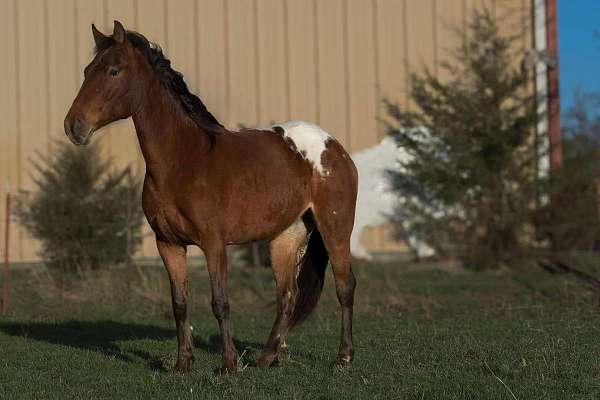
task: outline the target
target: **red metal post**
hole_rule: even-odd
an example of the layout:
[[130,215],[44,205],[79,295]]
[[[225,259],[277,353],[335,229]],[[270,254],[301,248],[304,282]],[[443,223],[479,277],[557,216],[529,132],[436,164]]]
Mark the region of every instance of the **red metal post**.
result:
[[9,270],[8,266],[9,258],[9,243],[10,221],[10,193],[7,191],[6,198],[5,240],[4,262],[3,275],[2,302],[2,313],[4,314],[6,310],[8,302],[8,274]]
[[546,0],[546,35],[548,52],[555,62],[554,66],[548,68],[548,128],[549,142],[551,151],[550,156],[550,167],[552,171],[562,165],[562,140],[560,118],[559,74],[558,51],[557,14],[557,9],[556,0]]

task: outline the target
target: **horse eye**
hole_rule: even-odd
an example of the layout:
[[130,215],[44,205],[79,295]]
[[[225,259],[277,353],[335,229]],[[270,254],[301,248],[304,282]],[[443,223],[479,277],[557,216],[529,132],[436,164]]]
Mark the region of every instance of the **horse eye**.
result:
[[117,76],[119,73],[119,71],[115,68],[111,68],[109,72],[111,76]]

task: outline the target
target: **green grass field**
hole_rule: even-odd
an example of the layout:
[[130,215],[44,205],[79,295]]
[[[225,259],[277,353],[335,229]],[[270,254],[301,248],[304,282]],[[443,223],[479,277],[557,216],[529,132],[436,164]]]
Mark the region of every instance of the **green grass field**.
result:
[[376,399],[600,399],[600,348],[599,297],[575,281],[538,271],[470,273],[448,265],[387,264],[358,264],[354,267],[358,282],[355,310],[355,360],[351,367],[342,371],[333,366],[337,350],[340,318],[330,272],[319,309],[307,322],[289,335],[278,366],[263,371],[253,367],[274,318],[274,295],[270,270],[232,269],[229,289],[235,340],[241,356],[238,373],[220,378],[212,374],[220,359],[217,325],[211,313],[206,269],[193,267],[190,280],[196,361],[189,375],[172,377],[166,371],[174,362],[176,343],[166,275],[160,267],[119,268],[83,276],[80,280],[60,284],[45,272],[15,271],[11,276],[11,300],[8,314],[0,319],[0,399],[34,398],[43,399],[82,398],[279,399],[297,398],[316,399],[353,398]]

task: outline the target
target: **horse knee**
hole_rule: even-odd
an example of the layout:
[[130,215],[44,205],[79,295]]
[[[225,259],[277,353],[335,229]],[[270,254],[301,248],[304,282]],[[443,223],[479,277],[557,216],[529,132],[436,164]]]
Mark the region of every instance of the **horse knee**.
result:
[[213,299],[211,304],[212,308],[213,315],[220,321],[223,320],[228,317],[229,313],[229,303],[219,298],[215,298],[217,299]]

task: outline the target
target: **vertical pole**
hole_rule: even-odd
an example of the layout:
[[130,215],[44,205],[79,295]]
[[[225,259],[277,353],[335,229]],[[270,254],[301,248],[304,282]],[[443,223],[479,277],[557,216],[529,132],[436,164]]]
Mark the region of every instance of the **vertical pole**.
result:
[[128,267],[131,266],[132,237],[132,180],[131,169],[132,168],[128,167],[127,178],[128,179],[127,184],[127,210],[126,243],[126,262]]
[[550,148],[550,166],[551,170],[560,167],[562,163],[562,145],[560,117],[559,77],[558,42],[557,13],[556,0],[546,0],[546,23],[547,49],[549,54],[554,61],[554,66],[548,69],[548,99],[548,133]]
[[598,213],[599,216],[600,214],[600,177],[598,177],[595,179],[596,189],[596,205]]
[[9,254],[9,243],[10,221],[10,193],[8,190],[6,195],[5,234],[5,242],[4,261],[3,276],[2,299],[2,314],[4,314],[6,310],[8,302],[8,276],[9,268],[8,270]]
[[[537,112],[538,118],[536,134],[536,143],[538,154],[537,171],[539,179],[544,180],[549,176],[550,164],[548,125],[548,66],[545,62],[538,60],[535,65],[535,86],[537,101]],[[534,48],[538,54],[545,54],[547,51],[547,41],[546,4],[546,0],[534,0]],[[547,204],[548,200],[547,194],[541,193],[538,199],[541,204]]]

